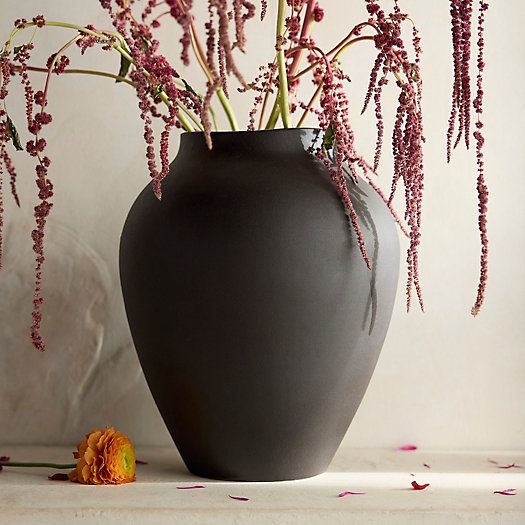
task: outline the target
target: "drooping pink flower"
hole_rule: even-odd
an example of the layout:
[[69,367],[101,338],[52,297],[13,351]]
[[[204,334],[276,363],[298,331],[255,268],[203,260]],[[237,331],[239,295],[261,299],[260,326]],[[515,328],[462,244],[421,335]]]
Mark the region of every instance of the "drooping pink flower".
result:
[[376,58],[370,74],[369,82],[366,93],[365,98],[361,112],[362,115],[365,112],[372,97],[377,81],[378,74],[383,64],[384,58],[383,54],[381,51]]
[[345,177],[344,165],[347,163],[355,182],[357,182],[357,176],[354,165],[359,157],[356,152],[354,140],[354,132],[349,122],[348,101],[342,85],[341,74],[338,70],[334,71],[333,67],[326,60],[324,69],[320,67],[317,73],[318,79],[322,86],[322,91],[320,104],[322,109],[319,115],[319,123],[321,128],[326,134],[329,130],[333,134],[335,162],[328,158],[325,152],[319,149],[318,154],[328,171],[342,201],[352,229],[356,235],[358,245],[367,267],[371,269],[371,262],[367,252],[364,236],[360,226],[358,217],[350,197]]
[[447,133],[447,161],[450,161],[453,137],[457,120],[458,125],[457,136],[454,142],[454,148],[458,145],[463,136],[468,149],[470,136],[470,115],[471,95],[470,80],[471,34],[472,0],[450,0],[451,27],[453,50],[454,80],[452,94],[452,105]]
[[266,16],[268,4],[267,0],[261,0],[261,14],[260,16],[262,22]]
[[478,224],[479,228],[481,245],[480,266],[480,275],[476,299],[471,311],[472,315],[476,316],[479,312],[484,301],[486,287],[488,276],[488,243],[489,245],[487,230],[487,207],[489,194],[485,179],[483,152],[485,140],[484,136],[482,132],[483,124],[482,120],[484,91],[483,90],[483,74],[485,66],[484,57],[484,33],[485,13],[489,6],[485,1],[480,0],[477,33],[478,38],[477,43],[478,48],[476,85],[477,89],[476,97],[473,104],[477,115],[476,130],[473,135],[476,141],[476,157],[478,172],[477,182],[478,202]]
[[11,193],[15,202],[18,207],[20,207],[20,202],[18,194],[16,185],[17,175],[16,169],[8,153],[6,148],[4,146],[2,153],[1,152],[0,165],[2,161],[10,177],[10,185]]
[[[245,51],[246,40],[245,29],[245,22],[255,16],[255,5],[247,0],[233,0],[233,13],[235,24],[236,39],[232,47],[238,47],[240,50]],[[244,8],[245,12],[242,12]]]

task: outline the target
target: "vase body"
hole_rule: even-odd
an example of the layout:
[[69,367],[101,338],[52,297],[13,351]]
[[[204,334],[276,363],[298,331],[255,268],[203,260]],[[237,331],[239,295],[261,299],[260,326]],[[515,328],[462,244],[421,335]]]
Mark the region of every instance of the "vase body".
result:
[[365,182],[347,182],[374,269],[366,267],[335,188],[324,165],[312,153],[322,139],[318,130],[295,129],[258,132],[213,133],[213,149],[208,151],[202,134],[183,134],[180,149],[163,184],[163,201],[158,201],[148,185],[137,198],[126,220],[120,246],[120,274],[127,315],[142,368],[159,410],[189,470],[203,477],[231,480],[264,481],[307,478],[327,469],[360,403],[373,373],[390,321],[398,281],[399,247],[396,226],[385,204]]

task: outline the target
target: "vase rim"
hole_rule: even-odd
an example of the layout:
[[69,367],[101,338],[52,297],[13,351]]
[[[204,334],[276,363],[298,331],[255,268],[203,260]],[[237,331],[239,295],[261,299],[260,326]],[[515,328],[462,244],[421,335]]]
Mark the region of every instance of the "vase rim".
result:
[[[320,128],[316,127],[302,127],[300,128],[294,127],[290,128],[280,128],[268,129],[246,130],[226,130],[210,131],[211,135],[245,134],[260,133],[267,133],[276,132],[274,133],[285,132],[310,131],[315,132],[320,131]],[[204,132],[196,130],[191,132],[189,131],[185,131],[181,134],[185,136],[198,135],[204,135]]]
[[[258,151],[277,153],[293,154],[293,152],[302,153],[306,151],[313,152],[313,147],[322,143],[323,132],[318,128],[279,128],[270,130],[244,131],[225,131],[211,132],[212,150],[229,154],[243,151],[252,153]],[[181,135],[181,147],[178,155],[189,153],[203,155],[211,151],[208,147],[204,132],[186,132]]]

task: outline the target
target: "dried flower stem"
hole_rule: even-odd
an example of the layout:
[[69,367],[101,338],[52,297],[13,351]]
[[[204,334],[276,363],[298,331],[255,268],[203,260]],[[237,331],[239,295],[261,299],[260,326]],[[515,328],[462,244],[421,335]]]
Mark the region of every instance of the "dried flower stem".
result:
[[[325,53],[328,58],[335,54],[339,52],[341,48],[348,44],[354,34],[362,28],[368,26],[373,27],[377,32],[377,28],[373,23],[367,22],[356,25],[348,35],[334,47]],[[317,67],[322,60],[323,59],[319,58],[313,61],[309,66],[297,73],[293,72],[290,77],[291,81],[297,80]],[[373,37],[359,37],[360,40],[373,40]]]
[[[305,121],[322,92],[322,83],[316,90],[313,95],[306,107],[303,114],[298,122],[296,127],[302,127]],[[337,51],[331,62],[335,63],[342,54],[352,45],[358,42],[362,41],[373,40],[373,37],[363,36],[351,40],[337,50]],[[294,80],[301,78],[299,77],[306,73],[300,73],[294,77]],[[295,50],[290,50],[291,53]],[[323,58],[318,60],[324,60]]]
[[[192,15],[191,17],[190,26],[191,45],[198,63],[205,74],[207,78],[208,82],[214,83],[215,81],[212,74],[207,65],[206,55],[198,37],[195,28]],[[222,87],[218,86],[216,90],[217,95],[226,115],[232,131],[239,131],[239,126],[234,111]]]
[[[316,0],[308,0],[301,32],[301,41],[306,41],[310,35],[314,20],[313,15],[314,9],[316,4]],[[279,98],[277,97],[274,102],[274,105],[267,124],[266,129],[274,128],[280,115],[280,109]],[[288,76],[292,77],[297,70],[303,57],[305,47],[302,47],[295,52],[293,60],[288,71]]]
[[288,128],[292,127],[289,100],[288,75],[286,65],[286,59],[284,49],[285,27],[285,14],[286,0],[278,0],[278,10],[276,32],[277,60],[279,69],[279,91],[278,95],[280,110],[284,127]]

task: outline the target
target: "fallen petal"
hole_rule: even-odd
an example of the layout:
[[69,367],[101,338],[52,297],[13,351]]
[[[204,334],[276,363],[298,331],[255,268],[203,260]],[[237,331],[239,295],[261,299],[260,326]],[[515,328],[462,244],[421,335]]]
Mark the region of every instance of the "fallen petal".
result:
[[343,497],[349,495],[359,495],[365,494],[367,493],[363,492],[345,491],[338,494],[338,497]]
[[494,460],[490,459],[487,459],[488,462],[492,464],[498,465],[498,462]]
[[135,463],[138,465],[147,465],[148,463],[148,462],[136,459]]
[[69,481],[69,478],[67,474],[63,473],[56,473],[51,476],[48,476],[49,481],[50,480],[57,481]]
[[245,501],[249,501],[249,498],[245,497],[242,497],[229,495],[229,499],[230,498],[234,500]]
[[179,486],[175,488],[182,490],[195,489],[200,489],[207,488],[203,485],[193,485],[191,486]]
[[423,463],[423,466],[426,468],[430,469],[431,467],[429,464],[425,463]]
[[419,485],[416,481],[412,481],[412,483],[411,484],[414,490],[423,490],[427,488],[430,484],[428,483]]
[[410,451],[417,450],[418,447],[414,445],[405,445],[400,447],[396,450],[401,451]]
[[494,491],[494,494],[507,495],[516,495],[516,489],[514,488],[511,488],[507,489]]
[[519,468],[523,468],[523,467],[514,463],[510,464],[502,466],[498,466],[497,468],[504,469]]

